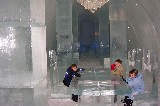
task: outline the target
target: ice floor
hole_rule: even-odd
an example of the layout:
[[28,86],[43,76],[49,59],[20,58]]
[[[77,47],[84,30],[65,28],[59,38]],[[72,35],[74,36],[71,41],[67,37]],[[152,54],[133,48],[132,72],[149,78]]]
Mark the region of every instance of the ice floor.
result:
[[[63,99],[65,100],[60,99],[62,100],[58,99],[52,99],[50,100],[49,101],[49,106],[57,106],[55,105],[62,106],[101,106],[101,105],[101,104],[97,104],[93,105],[94,104],[89,104],[83,105],[85,104],[82,105],[74,102],[69,99]],[[147,102],[143,102],[140,104],[133,103],[133,106],[159,106],[154,102],[147,103],[149,102]],[[123,104],[116,103],[118,104],[106,104],[102,105],[103,106],[123,106]]]

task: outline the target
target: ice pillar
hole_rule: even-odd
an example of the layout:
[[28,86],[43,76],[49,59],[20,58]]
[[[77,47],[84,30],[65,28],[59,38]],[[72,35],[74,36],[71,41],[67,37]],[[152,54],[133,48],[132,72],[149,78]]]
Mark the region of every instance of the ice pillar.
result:
[[110,55],[111,63],[112,63],[117,59],[121,59],[123,62],[123,64],[125,68],[126,71],[127,67],[127,45],[126,28],[126,11],[125,4],[126,0],[111,0],[109,6],[109,11],[110,27]]
[[109,44],[110,46],[109,41],[110,41],[109,36],[109,27],[108,29],[109,21],[109,3],[107,3],[100,9],[99,14],[99,31],[100,37],[99,35],[100,45],[100,62],[103,66],[104,64],[104,58],[109,58]]
[[58,65],[59,75],[60,81],[63,81],[63,77],[64,77],[67,66],[68,67],[73,63],[72,58],[72,47],[73,43],[72,26],[72,0],[57,0],[56,3],[57,1],[56,8],[56,24],[57,40],[57,47],[58,61]]
[[73,1],[72,12],[72,26],[73,40],[73,59],[74,63],[76,63],[77,65],[79,58],[79,51],[78,51],[80,44],[78,40],[78,10],[77,6],[78,8],[77,4],[78,5],[76,0],[71,0]]

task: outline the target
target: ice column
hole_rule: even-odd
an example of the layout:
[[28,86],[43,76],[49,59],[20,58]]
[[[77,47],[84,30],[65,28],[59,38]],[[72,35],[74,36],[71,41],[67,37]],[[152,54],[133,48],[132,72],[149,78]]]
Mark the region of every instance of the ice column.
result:
[[65,74],[66,68],[71,65],[73,61],[72,60],[72,46],[73,42],[72,27],[72,0],[57,0],[56,9],[56,24],[57,40],[57,45],[58,61],[58,65],[59,75],[60,81],[63,81],[63,78]]
[[48,99],[47,96],[47,60],[46,43],[46,33],[45,16],[45,1],[43,0],[30,0],[30,4],[31,18],[32,22],[31,23],[31,32],[32,50],[32,55],[33,67],[33,71],[34,89],[34,104],[37,106],[46,106],[48,105],[47,100]]
[[109,11],[110,27],[110,55],[111,63],[112,63],[117,59],[119,58],[120,59],[123,61],[123,64],[126,70],[127,66],[127,45],[126,28],[126,14],[125,1],[127,0],[111,0],[109,6]]
[[73,1],[72,14],[72,26],[73,40],[73,59],[74,63],[76,63],[77,65],[79,58],[79,52],[78,51],[80,44],[78,40],[78,7],[77,9],[78,5],[77,7],[78,3],[75,3],[78,1],[74,0],[71,0]]
[[100,62],[103,66],[104,64],[104,58],[109,58],[109,40],[110,42],[109,37],[109,27],[108,29],[109,25],[109,3],[107,3],[100,9],[99,14],[99,29],[100,37],[99,35],[100,45],[100,60],[101,58]]

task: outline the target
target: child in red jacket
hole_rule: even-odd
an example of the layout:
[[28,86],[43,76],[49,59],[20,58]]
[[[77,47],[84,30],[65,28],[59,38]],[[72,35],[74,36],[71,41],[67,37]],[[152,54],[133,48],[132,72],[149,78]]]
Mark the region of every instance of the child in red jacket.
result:
[[[117,59],[114,64],[111,64],[111,81],[118,81],[118,83],[121,79],[121,76],[123,76],[123,71],[124,69],[122,65],[122,61],[119,59]],[[114,104],[117,100],[117,95],[114,95]],[[114,89],[117,89],[117,86],[114,82]]]
[[111,64],[111,71],[114,77],[117,76],[115,77],[123,76],[123,71],[124,69],[122,65],[122,61],[119,59],[117,59],[114,64]]

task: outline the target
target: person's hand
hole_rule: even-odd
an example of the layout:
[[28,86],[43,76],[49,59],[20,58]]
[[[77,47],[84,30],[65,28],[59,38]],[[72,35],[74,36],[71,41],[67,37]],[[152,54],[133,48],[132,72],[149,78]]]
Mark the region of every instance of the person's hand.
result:
[[120,77],[122,77],[124,76],[120,74]]

